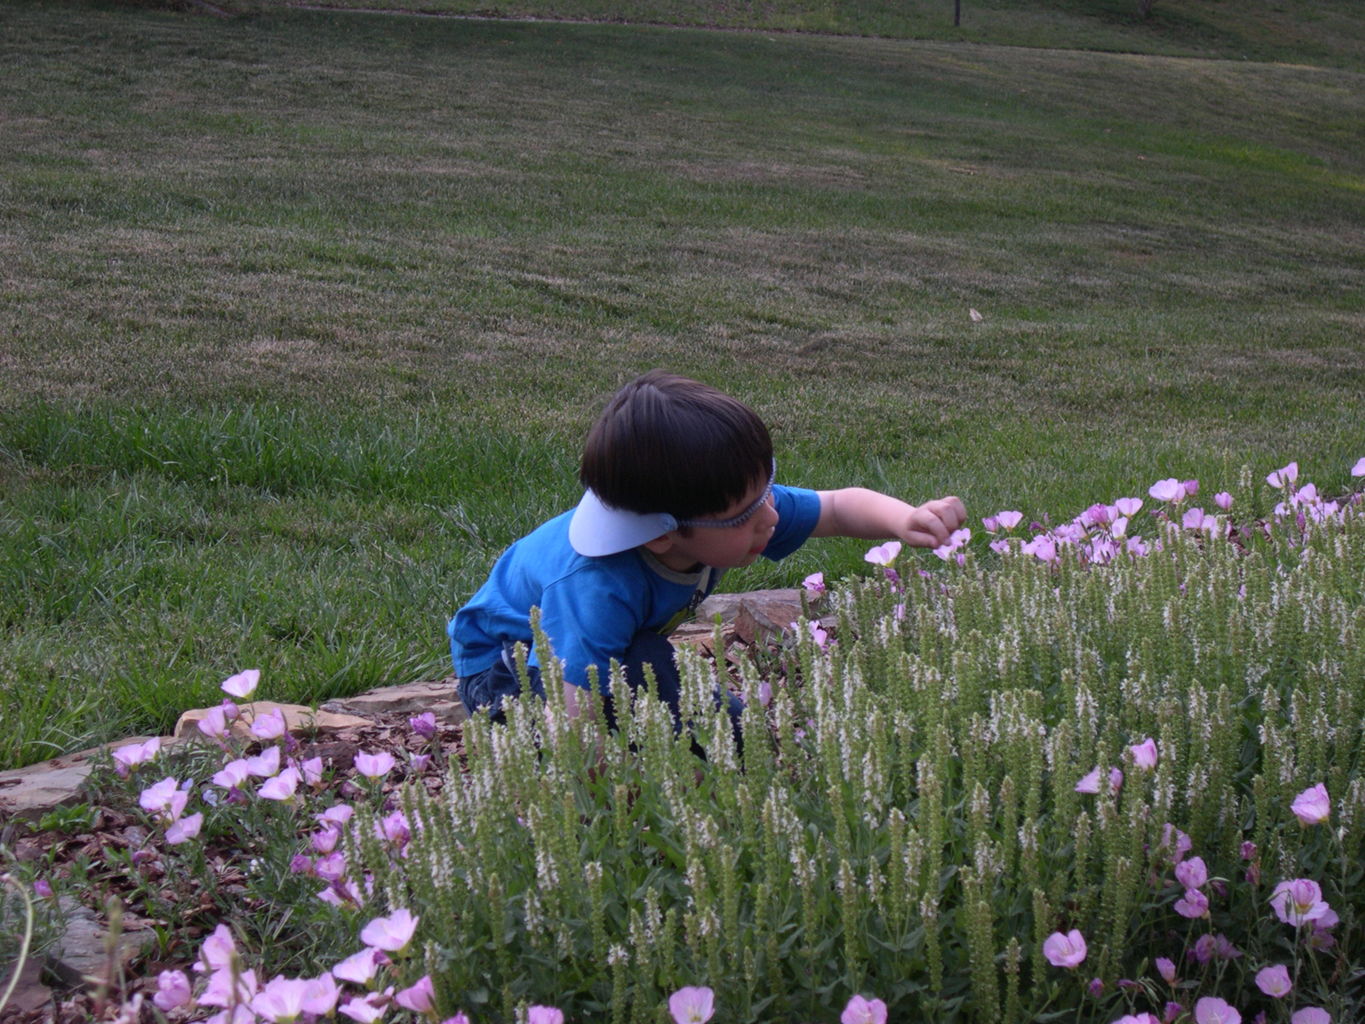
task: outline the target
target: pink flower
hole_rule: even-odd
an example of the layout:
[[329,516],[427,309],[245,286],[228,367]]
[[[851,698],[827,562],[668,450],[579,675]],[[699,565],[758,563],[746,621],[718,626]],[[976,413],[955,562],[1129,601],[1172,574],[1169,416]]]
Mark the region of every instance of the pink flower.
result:
[[1291,1018],[1291,1024],[1332,1024],[1331,1014],[1319,1007],[1305,1007],[1295,1012]]
[[314,817],[320,823],[326,825],[343,825],[349,821],[354,813],[354,809],[351,805],[343,803],[334,805]]
[[1174,902],[1174,910],[1181,915],[1189,919],[1197,919],[1207,916],[1209,911],[1209,903],[1207,898],[1199,889],[1187,889],[1182,897]]
[[1181,482],[1186,495],[1191,497],[1197,494],[1199,490],[1199,481],[1195,478]]
[[237,973],[232,968],[222,968],[211,973],[207,986],[197,1001],[204,1006],[231,1007],[252,1001],[258,990],[257,981],[254,971],[248,970]]
[[1196,507],[1187,510],[1182,517],[1182,525],[1184,529],[1195,531],[1203,530],[1208,531],[1214,529],[1217,524],[1216,519],[1205,514],[1202,508]]
[[367,947],[334,965],[331,970],[331,975],[338,979],[360,985],[367,985],[375,975],[379,965],[379,954],[376,949]]
[[528,1008],[527,1017],[527,1024],[564,1024],[564,1015],[562,1010],[554,1007],[536,1005]]
[[1219,959],[1230,960],[1239,958],[1243,955],[1225,934],[1219,932],[1214,938],[1214,953]]
[[1085,960],[1087,952],[1085,938],[1079,930],[1073,929],[1067,933],[1054,932],[1045,939],[1043,945],[1043,955],[1055,967],[1074,968]]
[[1276,488],[1283,488],[1292,485],[1298,475],[1298,467],[1297,462],[1290,462],[1285,466],[1268,474],[1266,480],[1269,485]]
[[437,726],[435,713],[428,711],[409,719],[409,725],[417,737],[429,740],[437,736]]
[[1020,550],[1026,554],[1030,554],[1042,561],[1051,563],[1057,560],[1057,548],[1055,539],[1047,534],[1039,534],[1023,544]]
[[345,878],[347,871],[346,856],[340,851],[333,851],[319,858],[313,866],[313,873],[324,881],[335,882]]
[[970,541],[971,535],[971,529],[963,528],[952,532],[947,543],[932,550],[934,555],[942,559],[946,560],[956,551]]
[[806,591],[812,595],[818,595],[822,594],[827,590],[822,571],[811,574],[804,578],[803,582],[803,586]]
[[303,1000],[303,1010],[315,1017],[324,1017],[330,1015],[335,1008],[341,993],[333,976],[329,973],[325,973],[319,977],[307,980]]
[[1168,984],[1174,984],[1176,977],[1176,971],[1174,963],[1170,959],[1162,957],[1157,957],[1154,961],[1154,965],[1162,979]]
[[279,773],[281,765],[281,752],[279,746],[272,746],[262,751],[259,755],[244,759],[248,771],[251,775],[261,778],[270,778]]
[[249,697],[258,685],[260,674],[259,670],[249,669],[234,675],[225,680],[221,685],[222,690],[232,696],[242,700]]
[[219,771],[211,777],[211,781],[216,785],[226,789],[240,788],[247,779],[251,777],[250,767],[246,759],[238,759],[228,763]]
[[827,649],[829,645],[828,634],[826,630],[821,627],[817,621],[812,621],[807,624],[811,636],[816,645],[822,649]]
[[1175,875],[1178,882],[1186,889],[1197,889],[1202,887],[1208,880],[1207,868],[1202,858],[1196,856],[1177,864],[1175,868]]
[[1155,741],[1149,737],[1138,744],[1129,747],[1128,749],[1136,767],[1149,770],[1156,766],[1158,759],[1158,751]]
[[1214,494],[1214,501],[1218,508],[1224,511],[1228,511],[1233,503],[1233,497],[1229,492],[1224,491]]
[[323,781],[324,765],[322,757],[315,757],[303,761],[298,766],[302,776],[302,781],[310,787],[320,787]]
[[1101,769],[1097,767],[1080,779],[1074,787],[1076,792],[1086,794],[1098,794],[1100,791],[1100,779]]
[[250,728],[251,735],[257,739],[268,740],[279,738],[287,733],[287,723],[281,710],[277,708],[255,718],[252,722]]
[[400,908],[388,916],[375,918],[361,930],[360,939],[365,945],[388,952],[400,952],[406,947],[414,935],[420,918],[414,916],[405,908]]
[[1220,998],[1212,997],[1204,997],[1197,1001],[1195,1007],[1195,1024],[1241,1024],[1241,1016],[1239,1012],[1225,1001]]
[[258,791],[258,795],[264,799],[287,801],[293,798],[301,779],[301,775],[297,768],[291,766],[285,769],[277,775],[263,783]]
[[1217,955],[1217,942],[1213,935],[1207,934],[1200,935],[1187,955],[1201,965],[1209,963]]
[[1330,911],[1329,905],[1322,900],[1322,893],[1318,884],[1310,879],[1294,879],[1280,882],[1272,892],[1270,903],[1280,921],[1297,927],[1320,919]]
[[197,730],[204,735],[212,739],[225,739],[229,734],[229,728],[228,719],[225,711],[220,705],[208,710],[205,715],[196,725]]
[[1293,986],[1287,967],[1277,964],[1263,968],[1255,975],[1255,982],[1260,991],[1269,996],[1276,998],[1280,998],[1288,994]]
[[293,979],[277,976],[266,983],[251,1001],[251,1009],[258,1015],[277,1024],[284,1024],[295,1021],[304,1011],[304,1000],[310,983],[304,979]]
[[411,826],[405,814],[400,810],[395,810],[383,818],[377,825],[379,836],[389,842],[399,846],[407,844],[411,837]]
[[902,543],[898,541],[890,541],[883,544],[875,546],[868,550],[864,556],[865,561],[875,565],[890,566],[894,563],[902,548]]
[[1315,930],[1322,931],[1329,930],[1334,927],[1339,923],[1339,917],[1329,906],[1322,914],[1312,922]]
[[163,970],[157,977],[157,991],[152,998],[154,1005],[164,1013],[185,1005],[192,1000],[192,987],[188,976],[181,970]]
[[1172,864],[1178,864],[1192,848],[1192,842],[1189,836],[1170,823],[1166,823],[1163,827],[1162,841],[1157,850],[1162,851],[1167,851]]
[[1107,526],[1113,517],[1113,513],[1117,509],[1102,503],[1097,503],[1085,509],[1077,519],[1084,527],[1100,527]]
[[705,1024],[714,1014],[714,991],[708,987],[694,987],[688,986],[680,989],[671,995],[668,1002],[670,1013],[676,1024]]
[[139,806],[166,824],[173,823],[183,812],[188,800],[188,793],[180,788],[180,782],[173,777],[168,777],[143,790],[139,797]]
[[1021,512],[1012,510],[998,512],[994,518],[1001,529],[1008,531],[1013,530],[1021,522],[1023,517]]
[[231,967],[237,956],[233,936],[227,925],[220,923],[201,945],[199,957],[194,969],[198,971],[216,972]]
[[360,751],[354,756],[354,764],[356,771],[367,778],[378,780],[385,775],[395,767],[396,762],[393,756],[385,750],[376,754]]
[[121,777],[127,777],[130,770],[153,759],[160,750],[162,740],[158,737],[154,737],[141,743],[128,744],[118,748],[112,754],[117,774]]
[[1353,467],[1350,474],[1354,477],[1360,477],[1365,476],[1365,458],[1361,458]]
[[877,999],[868,1000],[860,995],[855,995],[849,1000],[840,1017],[841,1024],[886,1024],[888,1016],[888,1009],[884,1001]]
[[195,813],[178,819],[169,826],[166,833],[166,841],[168,845],[178,845],[188,841],[198,835],[202,827],[204,816],[202,812]]
[[1301,792],[1292,803],[1291,810],[1303,826],[1310,826],[1320,824],[1329,820],[1331,807],[1328,792],[1324,784],[1319,783],[1314,786]]
[[372,1024],[384,1016],[388,1003],[388,999],[386,995],[379,993],[371,993],[365,996],[353,998],[338,1007],[340,1012],[361,1024]]
[[1126,1015],[1113,1022],[1113,1024],[1161,1024],[1160,1019],[1150,1013],[1140,1013],[1142,1014]]
[[[1075,791],[1086,794],[1099,794],[1101,786],[1101,769],[1097,767],[1076,783]],[[1117,768],[1111,768],[1108,773],[1108,780],[1111,791],[1117,792],[1121,789],[1124,777],[1122,771]]]
[[1184,485],[1174,478],[1168,478],[1157,482],[1149,488],[1149,495],[1155,500],[1161,502],[1171,502],[1185,497],[1186,493]]
[[1119,498],[1115,503],[1116,510],[1124,517],[1130,517],[1136,514],[1142,508],[1143,504],[1142,499],[1134,497]]
[[400,1007],[421,1014],[432,1013],[435,1009],[435,997],[433,983],[430,975],[425,975],[413,985],[396,993],[394,1000]]

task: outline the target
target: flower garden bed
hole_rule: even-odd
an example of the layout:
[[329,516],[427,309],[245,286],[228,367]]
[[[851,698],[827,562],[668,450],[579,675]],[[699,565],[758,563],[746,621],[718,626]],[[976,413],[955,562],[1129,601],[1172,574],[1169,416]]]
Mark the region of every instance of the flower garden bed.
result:
[[117,750],[94,805],[34,838],[41,853],[10,867],[5,931],[33,904],[40,923],[60,893],[76,894],[153,937],[134,973],[64,1005],[72,1019],[369,1020],[689,1021],[1067,1020],[1145,1024],[1356,1021],[1361,1013],[1365,784],[1360,775],[1365,714],[1365,526],[1355,491],[1327,500],[1290,465],[1196,505],[1197,483],[1169,480],[1051,527],[1006,510],[984,520],[988,541],[964,531],[920,565],[893,544],[871,549],[872,576],[827,587],[828,614],[750,652],[731,681],[747,699],[742,752],[707,699],[717,666],[699,655],[682,657],[690,735],[675,738],[665,708],[647,697],[622,703],[616,734],[568,717],[560,700],[519,702],[502,728],[481,720],[444,734],[427,715],[324,749],[262,714],[238,740],[230,727],[258,681],[248,672],[224,682],[229,699],[200,725],[203,742],[162,752],[151,743]]

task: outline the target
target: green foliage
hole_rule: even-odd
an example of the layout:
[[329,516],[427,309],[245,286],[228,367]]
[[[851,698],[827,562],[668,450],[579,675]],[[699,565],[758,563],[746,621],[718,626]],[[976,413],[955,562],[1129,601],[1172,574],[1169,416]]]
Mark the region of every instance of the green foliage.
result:
[[[1123,1012],[1162,1011],[1163,989],[1150,964],[1161,955],[1179,964],[1182,1001],[1217,993],[1244,1009],[1269,1006],[1251,982],[1259,967],[1294,956],[1300,1004],[1319,1003],[1347,1021],[1364,1005],[1359,988],[1341,983],[1359,958],[1365,784],[1361,780],[1365,695],[1365,606],[1357,568],[1365,557],[1365,521],[1356,511],[1343,522],[1252,537],[1241,545],[1148,519],[1142,532],[1164,546],[1150,555],[1087,568],[1069,554],[1052,566],[1022,554],[996,562],[974,552],[963,565],[887,579],[854,579],[835,598],[833,642],[824,650],[803,630],[766,710],[750,677],[742,757],[709,697],[715,679],[704,661],[684,658],[686,732],[674,735],[666,707],[646,695],[622,708],[619,733],[566,714],[561,699],[521,702],[503,728],[478,718],[466,726],[464,772],[441,799],[410,792],[407,815],[424,824],[401,861],[373,849],[368,862],[389,905],[422,908],[426,963],[446,1001],[486,1020],[511,1020],[518,1006],[547,1002],[582,1020],[659,1021],[665,998],[681,985],[710,985],[727,1020],[828,1020],[857,992],[884,998],[894,1019],[1025,1022],[1064,1010],[1072,1019],[1109,1020]],[[1272,887],[1296,876],[1316,878],[1340,920],[1335,948],[1314,952],[1269,910]],[[1175,912],[1175,826],[1186,833],[1213,878],[1210,920],[1188,920]],[[1047,965],[1040,950],[1048,933],[1076,928],[1089,940],[1086,964],[1072,973]],[[1302,827],[1288,809],[1298,792],[1321,781],[1334,798],[1331,825]],[[1122,787],[1087,795],[1076,784],[1094,768],[1124,770]],[[1154,768],[1139,767],[1129,749],[1152,737],[1161,755]],[[1243,954],[1233,961],[1206,955],[1219,934]],[[1105,982],[1101,996],[1085,994],[1090,977]]]

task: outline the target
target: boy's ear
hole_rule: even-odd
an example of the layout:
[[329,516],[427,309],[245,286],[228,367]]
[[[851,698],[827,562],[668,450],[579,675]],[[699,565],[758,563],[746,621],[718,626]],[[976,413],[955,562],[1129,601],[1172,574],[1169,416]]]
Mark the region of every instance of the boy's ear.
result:
[[676,538],[676,531],[669,531],[669,532],[644,543],[643,546],[656,556],[661,556],[668,552],[674,545]]

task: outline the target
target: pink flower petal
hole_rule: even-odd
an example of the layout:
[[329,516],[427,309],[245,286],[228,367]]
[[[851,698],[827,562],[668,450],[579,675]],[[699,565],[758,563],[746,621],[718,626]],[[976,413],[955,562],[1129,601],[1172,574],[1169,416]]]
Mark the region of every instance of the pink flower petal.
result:
[[248,698],[254,691],[259,683],[260,671],[255,669],[249,669],[234,675],[230,677],[221,684],[221,689],[231,695],[240,699]]

